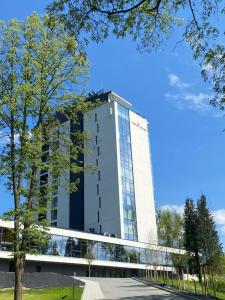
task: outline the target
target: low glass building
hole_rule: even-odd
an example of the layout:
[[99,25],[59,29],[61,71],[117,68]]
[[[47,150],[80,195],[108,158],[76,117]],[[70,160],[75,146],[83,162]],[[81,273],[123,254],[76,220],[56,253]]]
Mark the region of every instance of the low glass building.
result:
[[[88,264],[91,263],[92,276],[106,276],[117,277],[140,276],[144,275],[146,270],[163,271],[173,271],[173,256],[182,255],[186,252],[181,250],[163,247],[127,240],[95,234],[88,233],[72,230],[57,228],[50,228],[48,242],[45,246],[30,245],[31,250],[37,250],[38,255],[27,255],[26,271],[33,272],[40,272],[44,271],[61,273],[71,275],[75,274],[81,276],[86,276],[88,271]],[[13,235],[12,233],[13,223],[0,221],[0,271],[13,271],[13,267],[11,253],[13,250]],[[92,255],[91,261],[87,258],[90,251]]]

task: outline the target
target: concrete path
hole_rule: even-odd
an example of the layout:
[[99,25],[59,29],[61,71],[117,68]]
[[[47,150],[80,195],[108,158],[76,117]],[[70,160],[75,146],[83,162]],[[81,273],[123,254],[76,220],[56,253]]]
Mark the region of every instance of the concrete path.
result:
[[[178,296],[174,294],[152,287],[128,278],[90,278],[91,281],[99,284],[105,298],[96,298],[97,299],[123,300],[187,300],[187,298],[185,297]],[[95,300],[95,298],[88,298],[86,299],[91,300]]]
[[99,283],[97,281],[93,281],[86,278],[82,278],[81,280],[85,283],[85,285],[81,300],[101,300],[105,299],[105,296],[104,296]]

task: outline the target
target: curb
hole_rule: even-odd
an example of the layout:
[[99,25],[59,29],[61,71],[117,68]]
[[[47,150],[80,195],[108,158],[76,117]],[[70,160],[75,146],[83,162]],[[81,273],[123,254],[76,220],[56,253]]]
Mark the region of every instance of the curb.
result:
[[[159,289],[169,292],[173,294],[188,298],[188,299],[199,300],[204,300],[201,298],[197,298],[195,297],[182,292],[174,291],[176,290],[171,290],[171,289],[156,285],[157,284],[153,284],[146,281],[135,278],[132,278],[135,280],[139,282],[141,282],[147,285],[152,286]],[[209,300],[211,299],[213,300],[213,298],[209,298]]]

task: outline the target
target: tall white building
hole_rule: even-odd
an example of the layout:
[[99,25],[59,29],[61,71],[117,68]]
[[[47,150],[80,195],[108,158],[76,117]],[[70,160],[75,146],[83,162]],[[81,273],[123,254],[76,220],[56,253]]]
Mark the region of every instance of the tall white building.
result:
[[[94,101],[99,100],[101,104],[84,115],[81,126],[82,129],[89,132],[90,140],[86,146],[90,149],[90,154],[83,157],[84,164],[88,165],[91,164],[96,166],[96,170],[92,172],[86,172],[80,175],[80,182],[77,193],[72,193],[66,192],[59,188],[56,200],[57,204],[55,213],[53,214],[52,225],[60,227],[69,228],[87,231],[99,234],[111,235],[119,238],[156,244],[157,242],[157,233],[154,202],[148,124],[147,120],[131,110],[132,105],[121,97],[112,92],[109,92],[94,96],[90,100]],[[73,131],[71,124],[67,120],[67,129]],[[63,180],[71,180],[71,174],[68,173],[68,178]]]

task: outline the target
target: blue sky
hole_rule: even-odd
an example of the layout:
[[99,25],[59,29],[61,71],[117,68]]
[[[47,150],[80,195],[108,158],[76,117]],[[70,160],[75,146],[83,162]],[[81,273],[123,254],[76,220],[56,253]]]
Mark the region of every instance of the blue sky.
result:
[[[126,99],[133,103],[133,108],[147,118],[149,122],[154,180],[155,197],[156,205],[180,211],[186,197],[196,199],[203,193],[207,196],[209,205],[215,216],[221,238],[225,245],[225,161],[224,157],[225,149],[225,119],[219,111],[208,105],[208,99],[212,93],[209,86],[203,82],[198,66],[193,60],[188,46],[183,43],[175,47],[175,43],[181,38],[174,32],[172,40],[156,52],[141,54],[136,51],[136,45],[128,40],[117,40],[111,37],[100,45],[90,44],[88,51],[88,55],[90,63],[90,79],[87,90],[112,90]],[[43,12],[45,5],[50,1],[42,0],[35,1],[23,0],[1,0],[0,19],[6,20],[10,18],[24,18],[33,11]],[[0,181],[0,214],[10,206],[10,195],[6,195]]]

